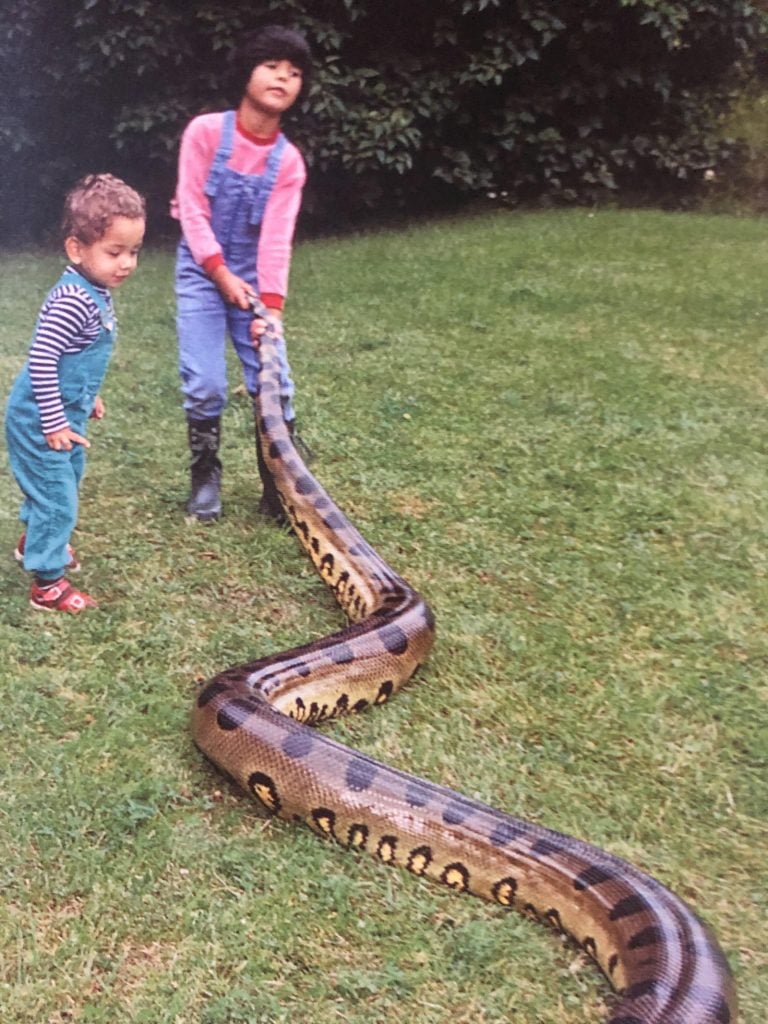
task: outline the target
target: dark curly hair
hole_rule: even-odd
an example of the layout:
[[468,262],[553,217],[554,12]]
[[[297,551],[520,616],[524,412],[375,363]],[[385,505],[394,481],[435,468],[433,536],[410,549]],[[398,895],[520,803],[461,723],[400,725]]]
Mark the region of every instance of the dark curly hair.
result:
[[280,25],[267,25],[246,35],[230,56],[230,65],[233,89],[237,99],[242,96],[254,68],[260,64],[270,60],[288,60],[302,72],[302,91],[306,91],[309,84],[313,68],[312,52],[306,39],[302,33]]
[[72,236],[89,245],[103,237],[115,217],[142,218],[146,216],[145,199],[122,180],[110,174],[89,174],[80,179],[67,194],[64,206],[61,230],[63,239]]

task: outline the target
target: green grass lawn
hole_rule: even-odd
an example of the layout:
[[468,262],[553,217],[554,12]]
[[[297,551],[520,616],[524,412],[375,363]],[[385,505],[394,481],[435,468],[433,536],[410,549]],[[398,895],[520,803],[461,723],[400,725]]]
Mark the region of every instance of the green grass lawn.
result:
[[[763,1024],[768,997],[768,635],[766,504],[768,433],[768,228],[759,220],[646,212],[499,213],[347,239],[306,242],[296,249],[287,324],[302,431],[317,454],[312,469],[373,545],[430,600],[439,623],[435,651],[419,677],[390,706],[328,727],[331,734],[375,756],[539,823],[588,839],[637,864],[685,897],[714,928],[737,974],[744,1024]],[[76,546],[85,567],[80,580],[102,603],[89,617],[44,616],[27,609],[27,582],[10,555],[18,535],[16,486],[0,461],[0,779],[0,1002],[3,1024],[112,1024],[453,1023],[581,1024],[602,1019],[609,990],[596,969],[551,933],[520,918],[345,852],[283,822],[270,823],[202,761],[187,733],[194,680],[338,628],[341,616],[294,540],[259,520],[250,410],[233,364],[231,402],[224,422],[225,518],[212,528],[183,521],[187,453],[176,375],[171,253],[150,250],[117,299],[122,333],[104,390],[108,417],[94,426]],[[58,255],[26,252],[0,256],[0,388],[4,395],[23,360],[38,305],[62,265]]]

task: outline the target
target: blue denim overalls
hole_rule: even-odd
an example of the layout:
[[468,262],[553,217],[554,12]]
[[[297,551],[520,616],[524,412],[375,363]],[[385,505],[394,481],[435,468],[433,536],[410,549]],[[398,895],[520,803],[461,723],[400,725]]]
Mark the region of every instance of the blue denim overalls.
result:
[[[176,268],[177,324],[179,343],[180,372],[186,414],[195,421],[219,417],[227,401],[225,335],[228,330],[241,363],[247,390],[252,397],[258,390],[259,357],[250,337],[251,312],[225,303],[215,285],[194,260],[186,240],[182,238],[178,246]],[[281,133],[270,151],[264,173],[260,175],[244,174],[225,166],[232,153],[237,113],[233,110],[224,113],[221,139],[205,185],[205,193],[210,202],[212,229],[221,247],[227,268],[251,284],[258,295],[256,263],[260,227],[267,201],[276,181],[286,140]],[[281,395],[286,421],[294,418],[291,402],[294,390],[283,339],[278,349],[281,367]]]
[[[74,442],[71,450],[54,450],[48,447],[42,429],[39,408],[33,394],[27,361],[15,380],[8,400],[5,425],[10,466],[24,496],[19,518],[27,525],[23,562],[25,570],[33,572],[42,580],[58,580],[63,574],[72,555],[66,550],[78,516],[78,490],[85,466],[85,446]],[[111,301],[82,275],[67,269],[51,292],[62,284],[77,284],[87,292],[99,309],[102,327],[96,339],[81,351],[62,354],[58,366],[59,388],[70,429],[86,436],[87,423],[106,372],[117,333],[116,321]]]

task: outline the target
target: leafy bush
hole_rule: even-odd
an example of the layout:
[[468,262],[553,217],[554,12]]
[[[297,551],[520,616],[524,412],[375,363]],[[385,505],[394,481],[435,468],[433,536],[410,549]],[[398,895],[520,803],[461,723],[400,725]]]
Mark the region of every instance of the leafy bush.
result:
[[768,33],[768,16],[746,0],[420,0],[279,0],[215,2],[208,0],[85,0],[54,6],[41,0],[13,0],[0,39],[0,83],[6,106],[0,113],[2,223],[5,233],[36,234],[56,220],[63,191],[83,171],[104,167],[123,174],[148,193],[155,223],[160,223],[173,187],[176,146],[181,129],[192,114],[237,102],[237,95],[227,94],[227,55],[243,32],[261,21],[284,21],[305,30],[316,51],[318,70],[311,90],[291,117],[289,128],[313,171],[305,208],[311,224],[335,223],[364,212],[418,211],[486,192],[511,200],[595,201],[607,193],[680,199],[695,194],[705,171],[737,163],[744,153],[740,144],[720,136],[717,121],[750,73]]

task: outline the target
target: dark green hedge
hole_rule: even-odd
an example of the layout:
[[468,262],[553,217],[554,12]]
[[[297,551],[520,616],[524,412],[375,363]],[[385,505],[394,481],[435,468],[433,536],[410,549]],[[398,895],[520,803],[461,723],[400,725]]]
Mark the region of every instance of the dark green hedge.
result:
[[222,3],[182,0],[4,0],[0,26],[0,228],[4,236],[38,236],[55,225],[63,192],[81,172],[105,168],[120,173],[148,193],[155,228],[166,226],[165,209],[173,186],[176,143],[187,118],[204,109],[216,109],[238,98],[227,94],[226,56],[242,32],[263,21],[282,21],[305,30],[316,50],[318,69],[312,88],[286,126],[312,167],[303,223],[320,226],[357,222],[365,213],[422,212],[489,192],[502,200],[596,201],[611,193],[634,198],[682,201],[696,192],[707,169],[723,170],[740,158],[739,144],[722,138],[717,123],[735,93],[749,77],[768,33],[768,16],[744,0],[274,0]]

